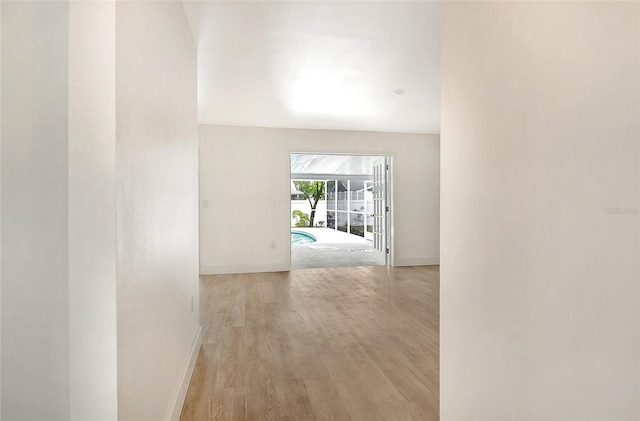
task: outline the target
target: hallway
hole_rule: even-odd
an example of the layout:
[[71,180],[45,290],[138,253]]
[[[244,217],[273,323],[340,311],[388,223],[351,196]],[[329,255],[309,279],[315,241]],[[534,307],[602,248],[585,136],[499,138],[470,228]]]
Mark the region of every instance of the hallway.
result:
[[200,284],[203,341],[180,420],[239,419],[319,420],[323,419],[360,420],[438,419],[439,337],[439,268],[434,266],[386,268],[371,267],[306,269],[289,272],[202,276]]

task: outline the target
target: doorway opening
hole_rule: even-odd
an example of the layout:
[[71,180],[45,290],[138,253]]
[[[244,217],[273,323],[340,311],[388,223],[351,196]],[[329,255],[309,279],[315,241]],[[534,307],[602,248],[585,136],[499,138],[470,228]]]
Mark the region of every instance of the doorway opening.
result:
[[291,210],[291,269],[384,265],[391,264],[391,204],[390,176],[391,157],[384,155],[358,155],[315,153],[290,153]]

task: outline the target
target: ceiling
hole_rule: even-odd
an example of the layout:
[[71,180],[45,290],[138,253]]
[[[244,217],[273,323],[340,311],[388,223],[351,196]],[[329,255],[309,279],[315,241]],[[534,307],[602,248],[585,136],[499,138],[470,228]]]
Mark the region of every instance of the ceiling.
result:
[[317,180],[328,179],[332,179],[338,176],[367,176],[369,179],[373,173],[373,162],[383,158],[379,156],[351,155],[323,154],[291,154],[291,173],[293,179],[313,179]]
[[[183,0],[198,47],[198,87],[199,119],[201,123],[246,126],[429,133],[439,133],[440,117],[440,30],[438,2],[300,1],[285,2],[215,1],[199,1]],[[394,94],[398,89],[405,90],[402,95]]]

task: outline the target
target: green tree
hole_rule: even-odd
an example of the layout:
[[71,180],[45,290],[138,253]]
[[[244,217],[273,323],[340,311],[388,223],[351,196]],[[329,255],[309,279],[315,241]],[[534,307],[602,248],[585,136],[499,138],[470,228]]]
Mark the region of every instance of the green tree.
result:
[[292,216],[296,219],[295,227],[304,227],[308,226],[309,222],[309,215],[299,210],[295,210],[292,212]]
[[310,222],[310,226],[313,227],[314,223],[315,214],[317,205],[319,201],[325,199],[325,183],[321,181],[293,181],[295,188],[303,194],[309,202],[311,206]]

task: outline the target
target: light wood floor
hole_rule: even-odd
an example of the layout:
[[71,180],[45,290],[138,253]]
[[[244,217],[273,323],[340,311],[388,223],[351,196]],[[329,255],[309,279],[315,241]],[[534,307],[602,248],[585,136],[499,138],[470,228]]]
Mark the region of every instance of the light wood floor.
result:
[[287,420],[437,420],[439,413],[439,267],[433,266],[390,268],[378,266],[372,267],[307,269],[292,272],[205,276],[200,281],[201,318],[203,341],[180,420]]

